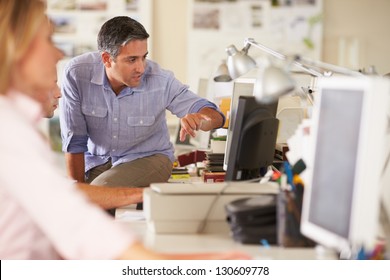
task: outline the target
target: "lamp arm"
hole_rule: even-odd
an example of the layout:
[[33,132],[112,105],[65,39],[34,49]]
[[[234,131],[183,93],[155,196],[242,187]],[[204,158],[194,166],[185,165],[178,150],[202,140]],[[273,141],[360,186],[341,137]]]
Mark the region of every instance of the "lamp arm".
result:
[[298,61],[294,60],[293,61],[292,63],[303,70],[316,77],[320,77],[324,76],[324,74],[319,72],[304,65]]
[[349,76],[353,76],[358,77],[364,76],[365,75],[357,71],[350,70],[350,69],[335,65],[319,61],[310,60],[306,58],[302,58],[301,56],[297,55],[294,59],[295,62],[300,63],[304,66],[308,65],[314,67],[325,69],[330,71],[333,73],[337,73]]
[[265,46],[257,42],[252,38],[246,38],[244,42],[245,46],[243,50],[247,52],[247,51],[251,45],[256,47],[262,50],[267,53],[272,55],[280,59],[281,60],[286,60],[287,58],[286,56]]
[[[247,53],[251,45],[252,46],[256,47],[271,55],[281,60],[287,60],[287,56],[282,54],[267,47],[257,42],[252,38],[247,38],[244,43],[245,43],[243,50],[247,55]],[[323,74],[304,65],[298,61],[294,59],[292,62],[293,64],[312,75],[318,77],[323,76]]]

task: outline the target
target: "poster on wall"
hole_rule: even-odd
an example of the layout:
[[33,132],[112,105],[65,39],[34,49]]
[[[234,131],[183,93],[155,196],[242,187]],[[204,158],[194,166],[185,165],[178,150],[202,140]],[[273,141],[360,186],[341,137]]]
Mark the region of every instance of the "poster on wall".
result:
[[54,35],[54,40],[58,47],[64,51],[67,59],[88,51],[92,51],[97,49],[96,40],[98,32],[102,24],[110,18],[119,15],[127,15],[141,22],[151,35],[152,31],[152,0],[58,0],[47,0],[47,13],[52,20],[55,26]]
[[[299,54],[314,59],[320,59],[322,39],[322,0],[281,0],[277,1],[267,0],[191,0],[189,14],[188,70],[187,68],[188,81],[192,89],[196,91],[199,78],[210,78],[227,55],[225,49],[231,45],[235,45],[238,50],[242,49],[246,38],[253,38],[257,42],[285,55],[292,55]],[[257,60],[264,59],[265,53],[252,47],[249,54]]]

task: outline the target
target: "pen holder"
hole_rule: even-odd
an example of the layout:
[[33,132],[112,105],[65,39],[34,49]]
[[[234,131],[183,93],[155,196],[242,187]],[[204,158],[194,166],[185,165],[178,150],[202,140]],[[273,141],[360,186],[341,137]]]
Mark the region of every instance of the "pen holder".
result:
[[277,198],[277,237],[279,246],[288,247],[315,247],[315,242],[301,234],[300,229],[300,224],[302,205],[303,191],[303,187],[299,186],[300,189],[297,191],[280,191]]

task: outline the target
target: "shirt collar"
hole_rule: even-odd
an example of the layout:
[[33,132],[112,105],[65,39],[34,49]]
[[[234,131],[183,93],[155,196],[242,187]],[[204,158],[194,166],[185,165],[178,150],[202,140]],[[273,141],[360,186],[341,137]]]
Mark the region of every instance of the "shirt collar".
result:
[[[111,89],[108,79],[106,74],[104,65],[102,63],[98,65],[100,66],[98,67],[94,67],[92,76],[91,81],[91,83],[98,85],[102,85],[107,89]],[[143,92],[145,89],[145,75],[148,71],[149,69],[149,65],[147,64],[145,72],[143,76],[142,77],[142,81],[140,86],[135,88],[128,88],[130,93],[135,92]]]
[[92,78],[91,79],[91,83],[98,85],[103,85],[105,78],[105,69],[103,63],[101,62],[98,67],[94,67],[93,70]]

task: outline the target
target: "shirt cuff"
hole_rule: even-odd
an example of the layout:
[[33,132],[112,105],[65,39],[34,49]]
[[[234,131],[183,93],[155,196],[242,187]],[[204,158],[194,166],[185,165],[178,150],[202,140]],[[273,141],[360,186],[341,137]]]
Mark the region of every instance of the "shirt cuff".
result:
[[74,153],[83,153],[87,151],[88,150],[87,147],[88,136],[71,135],[64,144],[63,147],[63,152]]
[[216,128],[220,128],[224,126],[226,119],[225,115],[220,111],[220,109],[213,103],[208,101],[204,103],[198,103],[193,106],[190,111],[190,113],[196,113],[200,111],[202,109],[206,107],[211,108],[217,111],[221,116],[223,120],[221,125],[218,127]]

